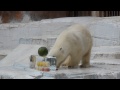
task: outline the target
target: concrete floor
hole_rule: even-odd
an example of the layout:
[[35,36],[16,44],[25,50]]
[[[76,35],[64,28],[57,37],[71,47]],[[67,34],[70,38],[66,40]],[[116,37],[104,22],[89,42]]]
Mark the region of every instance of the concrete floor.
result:
[[[57,71],[44,72],[35,70],[29,68],[30,61],[29,59],[30,55],[37,55],[37,51],[39,47],[42,47],[39,45],[32,45],[22,44],[20,45],[10,53],[3,59],[0,62],[0,78],[2,79],[6,79],[10,78],[15,79],[32,79],[36,78],[41,79],[120,79],[120,59],[117,59],[114,57],[110,59],[109,56],[111,55],[109,55],[105,57],[97,58],[97,57],[95,54],[96,48],[93,50],[91,51],[94,51],[94,54],[93,54],[96,58],[92,58],[91,61],[91,67],[89,68],[77,68],[71,69],[65,68],[61,68]],[[102,54],[102,49],[101,52]],[[112,53],[112,50],[111,51]]]

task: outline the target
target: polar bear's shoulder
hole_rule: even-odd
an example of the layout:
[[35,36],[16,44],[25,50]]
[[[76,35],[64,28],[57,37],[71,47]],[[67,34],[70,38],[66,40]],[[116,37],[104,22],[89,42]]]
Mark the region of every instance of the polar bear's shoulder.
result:
[[71,25],[71,26],[67,28],[67,30],[71,30],[80,29],[86,29],[86,26],[85,25],[77,24],[73,24],[75,25]]

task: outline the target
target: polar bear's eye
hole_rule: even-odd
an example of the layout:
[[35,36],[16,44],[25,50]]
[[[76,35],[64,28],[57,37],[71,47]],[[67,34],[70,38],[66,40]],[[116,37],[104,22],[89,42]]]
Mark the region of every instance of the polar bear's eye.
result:
[[59,49],[62,50],[62,48]]

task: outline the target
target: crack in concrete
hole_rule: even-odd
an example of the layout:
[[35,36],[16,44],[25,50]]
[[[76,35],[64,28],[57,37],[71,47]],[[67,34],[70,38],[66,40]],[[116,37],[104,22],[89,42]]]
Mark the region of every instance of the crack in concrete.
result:
[[117,41],[117,38],[113,38],[111,39],[104,37],[102,37],[92,36],[93,38],[102,39],[106,40]]
[[101,39],[108,40],[112,40],[104,37],[102,37],[92,36],[94,38]]

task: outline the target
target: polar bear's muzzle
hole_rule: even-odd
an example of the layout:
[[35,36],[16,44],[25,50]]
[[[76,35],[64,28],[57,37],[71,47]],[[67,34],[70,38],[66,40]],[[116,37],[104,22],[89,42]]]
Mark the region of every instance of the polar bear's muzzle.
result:
[[46,60],[49,61],[51,67],[52,66],[56,66],[56,57],[51,56],[47,56]]

